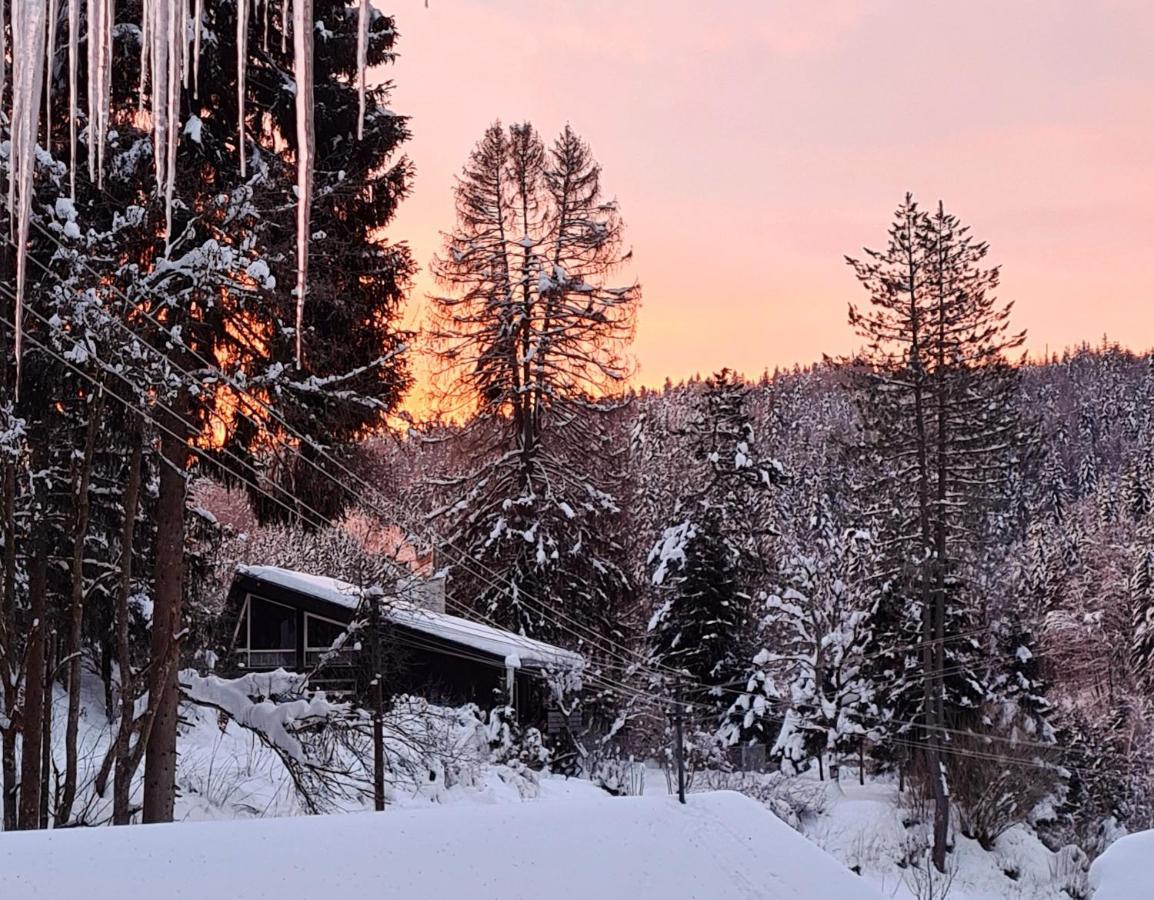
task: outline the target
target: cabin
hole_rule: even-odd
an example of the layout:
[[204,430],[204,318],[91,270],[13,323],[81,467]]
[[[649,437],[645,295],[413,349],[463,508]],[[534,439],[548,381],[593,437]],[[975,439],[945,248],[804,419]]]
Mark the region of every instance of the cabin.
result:
[[[444,612],[444,580],[414,576],[398,584],[394,595],[379,599],[379,660],[386,696],[413,694],[443,705],[475,703],[484,710],[500,704],[512,704],[523,723],[536,725],[552,733],[577,726],[571,720],[560,721],[548,683],[560,673],[578,677],[584,664],[582,655]],[[239,672],[278,669],[312,673],[309,683],[320,689],[363,696],[368,684],[368,661],[363,636],[335,650],[333,646],[354,619],[368,619],[366,604],[372,602],[359,587],[331,578],[269,566],[240,566],[234,575],[226,607],[233,620],[231,651],[225,656],[226,667]]]

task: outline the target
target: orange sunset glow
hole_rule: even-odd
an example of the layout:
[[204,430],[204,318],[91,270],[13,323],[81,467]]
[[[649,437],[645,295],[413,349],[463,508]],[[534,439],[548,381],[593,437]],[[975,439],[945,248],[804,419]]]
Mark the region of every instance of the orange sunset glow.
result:
[[[530,120],[547,134],[569,121],[588,141],[604,169],[604,185],[620,201],[634,255],[632,272],[645,289],[636,337],[637,383],[653,385],[730,365],[751,375],[853,348],[845,310],[858,288],[841,258],[882,242],[886,220],[907,189],[927,205],[941,199],[991,245],[991,260],[1003,266],[1002,296],[1015,301],[1015,324],[1028,330],[1032,355],[1107,336],[1137,349],[1154,344],[1154,181],[1147,175],[1154,148],[1153,5],[1142,0],[922,3],[840,0],[813,4],[740,0],[698,5],[676,0],[531,4],[480,0],[405,0],[396,6],[400,59],[382,74],[396,79],[393,109],[412,118],[413,139],[405,148],[418,167],[412,196],[403,203],[391,234],[409,239],[422,270],[412,290],[407,322],[420,325],[423,297],[434,290],[427,265],[453,220],[452,181],[488,122]],[[427,406],[427,390],[419,383],[409,407]]]

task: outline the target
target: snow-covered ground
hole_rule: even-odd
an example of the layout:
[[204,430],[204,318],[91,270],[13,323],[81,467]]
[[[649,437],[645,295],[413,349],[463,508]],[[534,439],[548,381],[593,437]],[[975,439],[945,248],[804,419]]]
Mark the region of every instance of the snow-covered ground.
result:
[[[802,830],[807,836],[850,867],[858,870],[885,895],[902,898],[924,895],[928,880],[924,849],[929,840],[928,827],[904,825],[918,814],[901,797],[893,782],[869,782],[863,787],[852,781],[839,786],[827,784],[825,809],[814,817],[803,819]],[[999,838],[992,852],[984,850],[977,842],[955,833],[953,852],[948,856],[946,876],[951,900],[1002,900],[1006,898],[1055,898],[1063,896],[1058,880],[1060,861],[1029,829],[1017,825]],[[922,867],[898,865],[912,856],[922,860]]]
[[543,800],[523,803],[311,817],[122,828],[83,829],[7,835],[0,843],[0,862],[5,900],[32,900],[83,897],[87,900],[121,900],[128,896],[178,898],[243,897],[249,900],[336,897],[454,898],[471,897],[510,900],[550,897],[686,900],[881,900],[864,882],[749,798],[730,792],[694,794],[686,807],[667,797]]
[[1123,837],[1110,846],[1091,866],[1090,879],[1094,900],[1148,900],[1154,896],[1154,831],[1143,831]]
[[[893,780],[876,780],[859,787],[854,772],[843,783],[821,782],[809,774],[790,779],[773,776],[739,775],[699,776],[699,787],[741,787],[791,822],[800,832],[858,874],[882,896],[898,899],[947,896],[950,900],[1062,900],[1085,895],[1084,856],[1052,852],[1026,826],[1015,826],[999,838],[991,852],[955,831],[944,877],[930,870],[928,860],[929,816],[912,803],[908,792],[903,796]],[[666,782],[661,772],[650,772],[646,780],[646,792],[666,792]],[[1154,897],[1154,891],[1142,896]]]
[[[142,877],[169,877],[179,859],[198,859],[192,884],[205,896],[202,872],[227,873],[230,866],[250,865],[285,898],[284,887],[306,867],[333,876],[354,847],[353,864],[365,846],[382,865],[350,869],[349,877],[371,887],[397,882],[429,870],[483,886],[474,896],[530,897],[536,890],[563,896],[615,896],[605,885],[678,886],[668,897],[910,898],[928,896],[924,847],[928,839],[920,814],[889,780],[858,785],[852,771],[841,785],[808,777],[698,775],[688,810],[675,808],[662,770],[646,770],[643,799],[614,799],[588,781],[534,772],[516,764],[495,763],[476,721],[453,710],[432,709],[421,729],[426,751],[390,777],[388,810],[380,816],[363,814],[371,807],[363,780],[334,795],[326,809],[349,816],[302,817],[305,811],[280,758],[235,723],[224,724],[209,710],[187,706],[181,737],[176,818],[184,824],[169,828],[83,829],[38,836],[4,835],[0,840],[0,897],[69,896],[63,880],[91,859],[121,859],[128,852],[157,861],[124,869]],[[948,897],[958,900],[1086,896],[1081,860],[1050,852],[1027,827],[1015,827],[1002,836],[991,852],[958,834],[949,860]],[[104,755],[111,734],[96,690],[85,699],[80,750],[89,772],[82,780],[80,806],[85,823],[107,822],[109,801],[92,796],[91,775]],[[1094,870],[1105,900],[1154,896],[1154,892],[1126,893],[1123,865],[1133,838],[1120,842]],[[24,854],[52,853],[54,862],[37,882]],[[822,875],[796,883],[794,860]],[[737,786],[758,801],[716,792]],[[512,886],[502,894],[489,893],[501,878]],[[645,897],[651,894],[629,889],[620,896]],[[121,877],[105,865],[100,878]],[[420,884],[443,885],[438,874]],[[424,896],[398,890],[383,896]]]

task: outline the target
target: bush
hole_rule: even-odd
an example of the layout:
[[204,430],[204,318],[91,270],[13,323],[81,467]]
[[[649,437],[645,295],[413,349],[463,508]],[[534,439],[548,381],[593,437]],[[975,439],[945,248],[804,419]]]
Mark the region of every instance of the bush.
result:
[[1011,742],[1003,737],[972,735],[954,735],[946,755],[950,791],[958,813],[960,829],[964,835],[977,841],[987,851],[992,850],[998,838],[1013,825],[1027,821],[1032,810],[1056,790],[1060,779],[1055,762],[1058,754]]

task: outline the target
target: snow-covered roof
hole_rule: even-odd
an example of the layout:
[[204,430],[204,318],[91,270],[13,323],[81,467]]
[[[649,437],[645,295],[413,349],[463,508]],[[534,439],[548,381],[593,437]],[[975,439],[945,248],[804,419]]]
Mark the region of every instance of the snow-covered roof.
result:
[[[443,640],[502,658],[510,667],[581,667],[584,661],[581,655],[550,644],[457,616],[422,608],[407,600],[393,597],[384,606],[385,617],[393,623]],[[330,577],[313,575],[271,566],[240,566],[238,573],[302,594],[355,610],[360,602],[361,590],[355,586]]]

